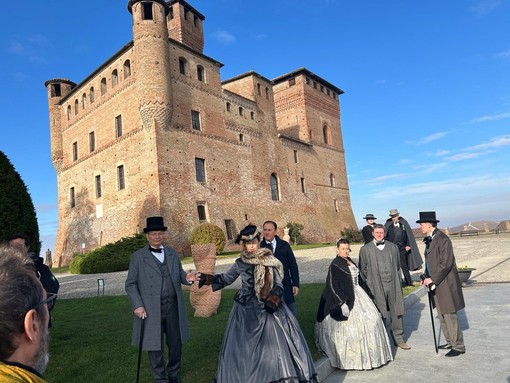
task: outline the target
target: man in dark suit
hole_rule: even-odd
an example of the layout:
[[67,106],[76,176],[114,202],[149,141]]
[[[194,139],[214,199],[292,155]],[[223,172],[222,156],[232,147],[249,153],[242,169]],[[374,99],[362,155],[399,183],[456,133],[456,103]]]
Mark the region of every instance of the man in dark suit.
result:
[[436,212],[419,212],[419,221],[421,231],[425,235],[424,242],[426,243],[425,256],[425,267],[424,278],[420,284],[428,287],[435,286],[434,293],[434,302],[437,310],[441,328],[448,343],[438,347],[441,349],[447,349],[451,350],[444,356],[451,357],[458,356],[466,352],[457,312],[465,307],[465,303],[460,280],[457,271],[455,258],[452,243],[448,236],[439,230],[437,228]]
[[[189,285],[197,280],[196,273],[190,271],[186,273],[183,269],[176,251],[172,248],[163,246],[164,235],[167,229],[163,221],[163,217],[147,217],[147,227],[143,230],[147,237],[148,245],[132,254],[125,286],[131,306],[135,316],[133,327],[132,342],[134,346],[139,346],[142,321],[146,321],[142,349],[147,351],[155,383],[179,383],[177,375],[180,367],[182,344],[188,337],[188,326],[184,299],[181,284]],[[166,336],[166,342],[168,349],[168,361],[165,372],[163,341],[163,332]]]
[[284,295],[283,299],[292,312],[296,315],[295,298],[298,294],[299,290],[299,272],[297,263],[293,252],[288,242],[281,239],[276,235],[277,225],[275,221],[266,221],[263,225],[263,235],[264,239],[259,246],[271,249],[274,255],[283,265],[284,276],[282,282],[284,289]]

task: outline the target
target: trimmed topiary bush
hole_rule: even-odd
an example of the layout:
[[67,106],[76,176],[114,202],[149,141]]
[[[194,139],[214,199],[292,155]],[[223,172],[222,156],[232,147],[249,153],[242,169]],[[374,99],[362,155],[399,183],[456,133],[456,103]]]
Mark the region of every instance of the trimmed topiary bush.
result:
[[198,244],[204,244],[213,243],[216,247],[216,254],[220,254],[224,249],[226,241],[224,232],[221,228],[213,224],[209,223],[203,223],[198,226],[191,232],[190,241],[191,245]]
[[89,274],[120,271],[128,270],[131,254],[145,246],[147,242],[145,234],[137,234],[131,237],[126,237],[116,242],[108,244],[96,249],[82,254],[78,254],[74,256],[70,264],[70,272],[74,274]]

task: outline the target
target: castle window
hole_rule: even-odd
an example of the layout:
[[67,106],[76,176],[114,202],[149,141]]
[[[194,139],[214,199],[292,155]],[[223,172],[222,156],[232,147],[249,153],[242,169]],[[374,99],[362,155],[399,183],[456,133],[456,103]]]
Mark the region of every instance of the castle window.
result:
[[317,88],[317,84],[314,80],[313,84],[313,88],[316,89]]
[[226,103],[226,108],[227,112],[231,112],[231,103],[229,102]]
[[302,176],[300,179],[301,186],[301,190],[303,194],[304,193],[306,192],[305,185],[305,180]]
[[61,95],[61,85],[59,84],[52,84],[51,87],[51,97],[60,97]]
[[119,165],[117,168],[117,174],[118,190],[122,190],[125,189],[125,180],[124,167],[123,165]]
[[326,92],[329,97],[330,95],[330,90],[328,89],[326,89]]
[[188,20],[189,16],[189,12],[186,8],[184,11],[184,19],[187,20]]
[[111,79],[112,85],[112,87],[116,86],[118,83],[118,73],[117,69],[116,69],[112,71]]
[[277,176],[274,172],[270,177],[270,181],[271,197],[273,201],[279,201],[280,199],[279,192],[279,188]]
[[74,105],[75,115],[77,115],[79,110],[79,104],[78,99],[76,99]]
[[308,85],[310,85],[310,80],[307,76],[305,79],[305,83]]
[[195,158],[196,182],[204,183],[206,182],[205,165],[205,159],[197,158]]
[[334,199],[334,206],[335,212],[338,212],[339,211],[338,200],[336,199]]
[[204,202],[197,202],[197,208],[198,216],[200,223],[204,223],[207,222],[207,218],[206,203]]
[[107,85],[106,78],[102,78],[101,81],[101,95],[104,95],[106,93],[107,89]]
[[324,92],[324,88],[322,84],[320,87],[320,91],[323,92]]
[[260,83],[257,83],[257,93],[260,97],[261,93],[261,87]]
[[93,103],[95,98],[94,89],[94,87],[91,87],[90,90],[90,102]]
[[245,115],[244,114],[244,111],[242,107],[239,107],[238,109],[240,117],[241,116]]
[[83,93],[82,98],[82,109],[85,109],[87,105],[87,98],[86,93]]
[[288,84],[289,82],[289,87],[292,86],[296,85],[295,84],[295,78],[291,78],[290,80],[289,78]]
[[265,95],[266,99],[269,99],[269,89],[267,86],[265,89]]
[[123,65],[124,79],[126,79],[131,76],[131,67],[130,60],[126,60]]
[[201,130],[200,117],[200,113],[197,111],[192,110],[191,113],[192,125],[192,129],[200,131]]
[[72,107],[69,105],[67,109],[67,119],[70,120],[72,111]]
[[174,17],[173,6],[169,6],[169,13],[168,17],[169,19],[173,19]]
[[200,65],[198,65],[197,68],[197,77],[198,81],[204,82],[204,68]]
[[78,144],[75,140],[72,145],[72,155],[73,161],[77,161],[78,159]]
[[337,96],[336,93],[332,92],[332,98],[335,99],[336,99]]
[[101,182],[101,175],[96,175],[95,178],[95,184],[96,198],[100,198],[102,197]]
[[227,240],[233,240],[234,238],[235,229],[234,227],[234,223],[232,219],[225,219],[224,221],[225,225],[226,237]]
[[142,2],[142,19],[145,20],[153,20],[153,15],[152,2]]
[[180,74],[181,74],[185,75],[187,72],[187,60],[185,58],[181,57],[179,57],[179,70]]
[[198,20],[199,20],[197,16],[195,14],[194,17],[193,22],[195,27],[199,26],[198,25]]
[[255,114],[252,110],[250,113],[250,117],[252,121],[253,120],[255,119]]
[[95,150],[95,132],[93,131],[89,133],[89,150],[90,152],[94,152]]
[[328,126],[326,125],[324,125],[323,130],[323,135],[324,143],[329,144],[331,144],[331,132]]
[[297,163],[298,163],[298,151],[296,150],[294,150],[294,162]]
[[240,142],[244,142],[244,136],[241,132],[239,135],[239,140]]
[[72,187],[70,189],[70,206],[71,208],[75,208],[76,204],[75,193],[75,189],[76,188]]
[[123,133],[122,128],[122,116],[120,115],[115,117],[115,124],[116,138],[117,138],[121,137]]
[[333,173],[330,173],[330,186],[334,187],[335,185],[335,177]]

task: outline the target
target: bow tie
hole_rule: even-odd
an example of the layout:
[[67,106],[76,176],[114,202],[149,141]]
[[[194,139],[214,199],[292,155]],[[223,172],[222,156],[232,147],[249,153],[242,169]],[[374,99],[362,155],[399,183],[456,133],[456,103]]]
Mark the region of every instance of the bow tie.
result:
[[152,252],[161,253],[163,249],[162,248],[158,248],[156,249],[149,246],[149,250]]
[[383,245],[384,245],[385,241],[383,239],[382,241],[378,241],[374,242],[376,243],[376,246]]
[[432,238],[431,236],[427,236],[423,238],[423,242],[427,244],[427,245],[430,244],[431,240],[432,242]]

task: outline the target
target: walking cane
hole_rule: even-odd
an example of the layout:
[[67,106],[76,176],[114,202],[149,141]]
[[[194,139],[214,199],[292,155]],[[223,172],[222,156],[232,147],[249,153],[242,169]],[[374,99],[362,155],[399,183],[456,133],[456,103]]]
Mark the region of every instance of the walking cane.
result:
[[138,359],[137,368],[136,383],[140,382],[139,381],[139,379],[141,360],[143,342],[145,327],[145,315],[142,315],[141,320],[140,338],[139,342],[139,346]]
[[435,328],[435,323],[433,313],[433,303],[432,305],[433,295],[432,297],[433,292],[428,289],[428,294],[429,304],[431,319],[432,326],[433,332],[434,341],[435,349],[436,354],[438,354],[438,345],[436,337]]

